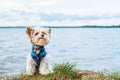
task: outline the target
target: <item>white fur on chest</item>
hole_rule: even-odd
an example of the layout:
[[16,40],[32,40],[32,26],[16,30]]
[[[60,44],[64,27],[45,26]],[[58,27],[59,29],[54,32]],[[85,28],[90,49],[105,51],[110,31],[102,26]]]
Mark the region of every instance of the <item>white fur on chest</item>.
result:
[[41,53],[40,52],[39,48],[38,50],[34,49],[34,52],[37,54]]

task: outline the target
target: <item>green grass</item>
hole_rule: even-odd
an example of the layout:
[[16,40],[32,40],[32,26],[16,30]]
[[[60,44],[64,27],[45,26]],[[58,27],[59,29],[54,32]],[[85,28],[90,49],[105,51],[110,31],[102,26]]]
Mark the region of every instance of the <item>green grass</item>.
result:
[[97,72],[90,71],[84,70],[80,70],[76,69],[76,65],[75,64],[71,64],[67,62],[68,63],[58,64],[53,67],[53,71],[55,71],[51,74],[49,74],[45,76],[39,75],[41,74],[36,74],[33,76],[28,76],[24,74],[21,74],[17,76],[7,77],[1,77],[0,80],[120,80],[120,72],[109,73]]
[[120,80],[120,72],[116,72],[118,71],[107,74],[110,80]]

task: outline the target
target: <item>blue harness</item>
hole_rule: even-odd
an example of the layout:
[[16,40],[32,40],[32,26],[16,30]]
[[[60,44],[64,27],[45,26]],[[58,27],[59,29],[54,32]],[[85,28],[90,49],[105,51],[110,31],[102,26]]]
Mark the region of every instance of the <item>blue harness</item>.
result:
[[45,46],[40,46],[39,48],[40,52],[38,53],[35,52],[37,51],[34,51],[35,48],[33,44],[32,49],[31,56],[37,64],[37,66],[39,66],[41,61],[43,57],[45,57],[47,53],[44,47]]

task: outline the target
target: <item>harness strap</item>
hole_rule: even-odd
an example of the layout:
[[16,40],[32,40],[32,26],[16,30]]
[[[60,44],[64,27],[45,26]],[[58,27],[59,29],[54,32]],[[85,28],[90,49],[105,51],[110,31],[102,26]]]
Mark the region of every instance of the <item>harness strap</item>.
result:
[[39,53],[35,53],[37,52],[33,50],[35,50],[35,46],[33,44],[32,49],[31,55],[35,62],[36,62],[37,66],[39,66],[41,61],[43,58],[44,57],[45,57],[47,53],[44,47],[45,46],[41,46],[36,50],[40,50],[40,52]]

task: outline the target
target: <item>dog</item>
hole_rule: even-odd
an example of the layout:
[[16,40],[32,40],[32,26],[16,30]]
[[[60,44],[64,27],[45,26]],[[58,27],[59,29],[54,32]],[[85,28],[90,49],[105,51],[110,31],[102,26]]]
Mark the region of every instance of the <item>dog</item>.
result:
[[27,75],[31,76],[37,73],[40,73],[42,75],[46,75],[53,72],[52,67],[50,64],[50,58],[45,49],[44,46],[48,44],[49,42],[49,41],[51,34],[51,29],[37,28],[27,27],[26,32],[27,35],[30,40],[30,41],[32,44],[32,49],[31,54],[27,56],[27,60],[26,73]]

